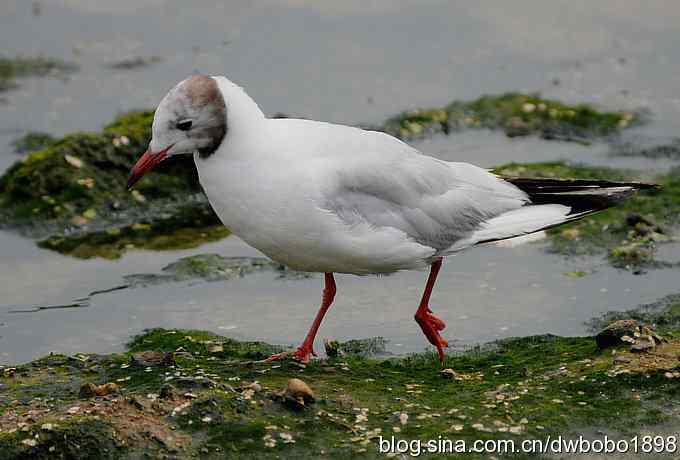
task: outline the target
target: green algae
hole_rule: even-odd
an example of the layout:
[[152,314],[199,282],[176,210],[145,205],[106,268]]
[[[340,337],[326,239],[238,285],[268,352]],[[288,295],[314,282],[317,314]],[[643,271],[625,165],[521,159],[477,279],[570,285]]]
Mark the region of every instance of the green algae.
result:
[[629,141],[625,142],[614,143],[610,148],[609,155],[615,157],[642,157],[652,159],[668,159],[675,160],[680,159],[680,138],[671,138],[669,142],[662,144],[649,146],[645,147]]
[[127,251],[133,249],[155,250],[186,249],[196,247],[204,243],[221,239],[229,235],[229,230],[225,228],[210,209],[202,206],[187,206],[175,215],[155,217],[147,216],[130,225],[122,227],[114,227],[96,231],[84,231],[79,233],[57,234],[38,242],[40,247],[57,251],[63,254],[84,259],[99,257],[109,259],[118,259]]
[[484,96],[472,101],[454,101],[442,108],[421,109],[400,114],[387,120],[381,129],[402,139],[416,139],[439,132],[448,133],[464,129],[502,129],[508,137],[539,135],[544,138],[585,143],[594,138],[610,136],[625,128],[644,122],[644,115],[640,113],[599,111],[588,104],[568,105],[558,101],[542,98],[537,94],[508,93],[498,96]]
[[[133,112],[119,117],[100,134],[90,133],[74,133],[50,144],[46,149],[33,153],[11,166],[0,179],[0,209],[3,215],[16,225],[27,224],[37,221],[55,221],[63,223],[89,209],[108,210],[113,208],[124,209],[143,206],[144,199],[126,192],[125,181],[130,169],[141,152],[146,149],[150,136],[150,125],[153,118],[153,112]],[[179,167],[178,161],[168,161],[159,167],[159,173],[144,178],[137,189],[143,198],[169,198],[179,191],[198,190],[194,168]]]
[[[606,253],[609,261],[615,267],[639,271],[645,268],[663,267],[668,264],[656,262],[655,256],[658,245],[675,239],[676,229],[680,221],[680,169],[676,169],[653,178],[653,182],[658,183],[661,188],[641,191],[617,206],[595,214],[578,221],[548,231],[553,252],[569,255],[597,254]],[[568,164],[564,162],[550,162],[530,164],[510,164],[496,168],[494,172],[502,176],[592,179],[619,181],[642,180],[640,172]]]
[[[431,352],[380,361],[356,355],[329,359],[304,365],[290,361],[267,363],[260,361],[280,348],[257,342],[241,342],[204,331],[153,329],[133,338],[126,353],[103,356],[78,355],[78,365],[65,366],[71,361],[51,360],[49,367],[77,387],[83,382],[120,382],[122,395],[95,399],[98,404],[110,409],[93,412],[100,420],[101,445],[123,458],[133,458],[153,447],[155,455],[172,453],[184,458],[198,455],[202,458],[378,458],[379,436],[410,440],[447,438],[471,442],[476,439],[534,439],[557,434],[572,435],[595,428],[625,436],[672,421],[670,408],[680,402],[680,387],[659,368],[621,369],[612,360],[611,351],[601,352],[592,337],[559,337],[550,335],[505,339],[446,357],[445,367],[454,369],[455,378],[442,378],[436,354]],[[47,361],[38,361],[1,374],[0,383],[11,385],[0,401],[0,423],[5,423],[0,439],[0,452],[9,452],[19,459],[33,448],[17,442],[40,430],[45,417],[55,417],[71,406],[87,404],[76,392],[57,392],[49,402],[50,413],[27,422],[27,431],[7,432],[10,425],[2,416],[9,411],[21,413],[31,407],[29,399],[10,404],[26,387],[51,385]],[[295,410],[281,404],[276,395],[291,377],[303,379],[312,387],[316,401]],[[175,353],[174,364],[157,367],[129,366],[132,353],[149,350]],[[173,438],[190,440],[170,449],[155,431],[146,428],[153,424],[166,428]],[[127,426],[125,411],[133,411],[140,426]],[[68,446],[55,445],[57,455]],[[486,458],[480,453],[465,458]],[[126,405],[116,404],[117,400],[129,401]]]
[[56,140],[53,136],[47,133],[32,131],[15,140],[11,144],[16,153],[23,154],[45,149]]
[[119,459],[125,452],[125,448],[114,436],[113,427],[106,422],[89,417],[84,417],[62,424],[55,423],[49,430],[39,429],[28,432],[17,431],[11,434],[0,434],[0,458],[7,460],[33,459],[40,460],[45,460],[57,458],[64,458],[76,460],[94,460]]
[[355,356],[370,357],[383,356],[387,355],[386,348],[388,340],[382,337],[373,337],[365,339],[354,339],[346,341],[328,340],[324,342],[326,354],[330,357],[336,357]]
[[0,91],[11,89],[17,86],[15,80],[19,78],[31,76],[65,75],[78,69],[74,64],[51,58],[41,57],[32,58],[24,57],[8,58],[4,57],[0,57]]
[[[127,345],[130,352],[136,352],[150,350],[169,352],[174,352],[181,348],[194,356],[200,355],[211,356],[220,356],[224,358],[249,360],[254,359],[262,359],[282,350],[281,347],[255,341],[251,342],[239,341],[206,331],[194,330],[167,330],[158,328],[147,330],[133,337]],[[208,345],[218,344],[222,345],[223,350],[218,353],[211,354],[208,350]]]
[[680,330],[680,295],[676,294],[672,294],[668,296],[649,304],[644,304],[630,310],[608,312],[597,318],[595,318],[588,323],[590,330],[594,331],[598,330],[615,321],[623,319],[633,319],[643,324],[655,325],[661,333],[669,333]]
[[228,234],[210,208],[199,189],[195,168],[189,159],[171,159],[160,165],[157,172],[142,179],[132,194],[126,191],[126,176],[139,155],[148,145],[153,112],[143,111],[120,115],[100,133],[75,133],[49,143],[45,149],[32,153],[12,166],[0,179],[0,214],[3,224],[42,239],[40,246],[82,258],[96,257],[117,258],[126,250],[136,248],[163,250],[194,247],[204,242],[222,238]]
[[244,277],[249,274],[264,271],[273,271],[278,273],[278,279],[297,279],[312,276],[309,274],[295,271],[264,257],[227,257],[212,253],[207,253],[184,257],[162,268],[162,273],[157,274],[153,273],[136,274],[126,275],[125,280],[128,286],[132,287],[191,280],[218,281]]

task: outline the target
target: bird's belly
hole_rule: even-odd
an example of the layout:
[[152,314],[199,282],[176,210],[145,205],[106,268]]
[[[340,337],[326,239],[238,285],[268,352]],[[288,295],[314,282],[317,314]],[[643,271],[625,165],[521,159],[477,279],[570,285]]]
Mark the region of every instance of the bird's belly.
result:
[[[223,224],[244,241],[277,262],[300,271],[352,273],[357,274],[388,273],[403,269],[421,268],[436,251],[432,248],[419,244],[397,229],[391,228],[376,228],[367,224],[349,226],[332,213],[316,206],[316,200],[300,191],[280,188],[271,178],[253,178],[247,183],[237,176],[226,177],[222,172],[221,183],[229,186],[212,189],[205,183],[219,183],[216,179],[209,182],[204,180],[212,172],[199,169],[199,174],[210,203]],[[252,182],[263,184],[270,189],[264,193],[253,193]]]
[[390,230],[378,231],[374,229],[349,228],[320,209],[308,210],[305,218],[292,218],[281,215],[277,217],[250,212],[245,215],[243,207],[236,204],[210,200],[214,209],[226,227],[248,244],[277,262],[299,271],[350,273],[357,274],[388,273],[403,269],[421,268],[435,251],[431,248],[423,246],[412,241],[398,231]]

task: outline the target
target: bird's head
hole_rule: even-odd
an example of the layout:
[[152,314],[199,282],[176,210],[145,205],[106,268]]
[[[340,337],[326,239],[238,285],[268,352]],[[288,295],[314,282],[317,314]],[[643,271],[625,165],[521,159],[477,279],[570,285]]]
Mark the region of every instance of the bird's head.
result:
[[152,129],[152,139],[146,152],[141,156],[132,169],[126,186],[129,190],[142,176],[168,157],[181,154],[192,154],[196,152],[203,157],[208,157],[218,149],[227,132],[227,112],[225,102],[217,82],[212,76],[195,75],[179,83],[167,93],[155,111]]

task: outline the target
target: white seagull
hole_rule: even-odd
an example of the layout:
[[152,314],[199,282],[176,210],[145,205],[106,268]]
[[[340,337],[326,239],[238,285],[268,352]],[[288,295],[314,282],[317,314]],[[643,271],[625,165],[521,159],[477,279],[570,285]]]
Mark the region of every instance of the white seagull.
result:
[[179,83],[164,96],[155,113],[150,146],[133,168],[128,181],[128,189],[160,162],[173,155],[193,154],[201,184],[213,209],[226,227],[243,240],[277,262],[297,270],[326,274],[321,306],[304,341],[296,351],[273,355],[272,360],[289,354],[305,362],[310,359],[317,330],[337,291],[333,273],[382,274],[430,266],[430,273],[415,318],[430,343],[436,347],[442,361],[447,343],[439,333],[446,326],[429,308],[430,296],[444,257],[473,246],[518,237],[568,222],[615,204],[646,184],[594,181],[502,178],[472,164],[442,161],[424,154],[388,134],[335,124],[301,119],[268,119],[244,90],[223,76],[195,75]]

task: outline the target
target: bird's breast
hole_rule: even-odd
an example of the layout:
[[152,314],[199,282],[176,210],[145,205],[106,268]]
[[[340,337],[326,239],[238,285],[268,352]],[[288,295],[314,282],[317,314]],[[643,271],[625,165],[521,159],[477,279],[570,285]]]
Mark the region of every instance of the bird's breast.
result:
[[[309,187],[305,188],[299,181],[283,180],[281,173],[266,167],[259,168],[251,163],[234,161],[227,166],[221,165],[210,166],[201,160],[197,160],[199,179],[212,207],[225,226],[247,243],[279,262],[294,266],[297,259],[303,259],[305,252],[309,252],[310,245],[318,247],[323,245],[324,228],[328,223],[323,211],[315,205],[314,191]],[[291,183],[297,184],[292,188]]]

